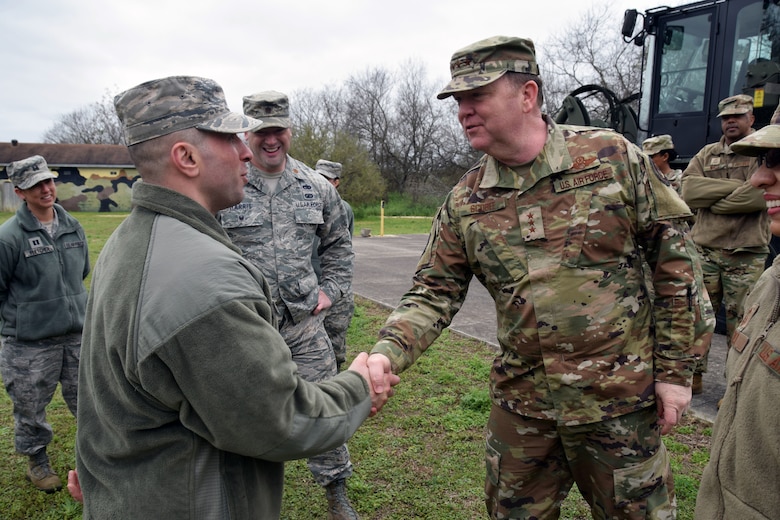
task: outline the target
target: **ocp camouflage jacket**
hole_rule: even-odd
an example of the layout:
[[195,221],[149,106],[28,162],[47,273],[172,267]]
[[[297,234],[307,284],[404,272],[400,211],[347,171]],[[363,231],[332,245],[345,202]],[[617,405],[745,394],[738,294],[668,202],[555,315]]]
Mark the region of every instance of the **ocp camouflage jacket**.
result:
[[707,145],[695,155],[683,173],[682,184],[682,196],[691,209],[696,212],[696,222],[691,230],[694,243],[703,247],[734,250],[750,248],[757,252],[767,252],[770,238],[769,220],[762,191],[752,186],[748,181],[757,168],[757,158],[738,155],[733,153],[723,137],[718,142]]
[[[714,325],[711,305],[702,297],[701,268],[685,222],[691,213],[638,148],[612,131],[557,125],[547,118],[549,135],[544,149],[531,165],[511,170],[487,155],[459,181],[440,208],[414,278],[414,283],[380,333],[380,339],[373,351],[388,354],[396,371],[403,371],[434,341],[460,308],[472,276],[476,276],[496,302],[500,353],[495,359],[491,377],[492,396],[498,405],[526,416],[574,424],[597,422],[655,404],[654,380],[689,386],[694,362],[709,339]],[[654,270],[652,277],[656,297],[652,306],[645,284],[640,250]]]

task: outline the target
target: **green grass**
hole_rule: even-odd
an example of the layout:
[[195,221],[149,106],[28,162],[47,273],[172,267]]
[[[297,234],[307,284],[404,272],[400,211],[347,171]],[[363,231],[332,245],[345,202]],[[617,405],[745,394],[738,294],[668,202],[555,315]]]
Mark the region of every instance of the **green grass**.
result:
[[[487,382],[494,351],[487,344],[446,331],[415,365],[404,373],[396,394],[379,415],[366,421],[348,444],[356,473],[348,482],[348,491],[352,502],[364,520],[411,520],[469,520],[486,517],[483,501],[484,477],[484,429],[489,408]],[[65,491],[49,495],[36,491],[24,478],[26,458],[15,453],[13,445],[13,423],[11,402],[3,391],[0,396],[0,452],[6,462],[0,467],[0,517],[4,520],[81,519],[81,507]],[[673,460],[680,520],[691,519],[701,472],[708,459],[710,428],[708,424],[689,418],[666,439]],[[287,520],[325,518],[325,493],[315,484],[304,461],[287,463],[282,518]],[[54,468],[63,479],[75,462],[73,449],[76,425],[58,392],[48,409],[48,417],[54,429],[54,440],[49,450]],[[348,334],[349,356],[371,348],[389,310],[358,296],[355,314]],[[86,229],[93,261],[109,234],[122,219],[122,214],[74,213]],[[387,219],[385,233],[427,233],[431,222],[429,217],[420,219]],[[587,506],[575,489],[564,504],[563,518],[569,520],[590,518]],[[1,222],[10,214],[0,214]]]

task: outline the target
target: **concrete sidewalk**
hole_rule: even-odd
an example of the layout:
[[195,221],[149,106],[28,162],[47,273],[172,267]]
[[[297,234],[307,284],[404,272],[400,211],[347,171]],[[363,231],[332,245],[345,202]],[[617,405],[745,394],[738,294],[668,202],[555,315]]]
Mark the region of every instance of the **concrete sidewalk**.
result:
[[[356,255],[353,287],[355,294],[376,302],[391,309],[395,307],[405,292],[411,287],[412,279],[418,260],[426,244],[428,235],[389,235],[381,237],[375,236],[366,238],[358,236],[353,238],[353,248]],[[450,329],[457,332],[486,342],[498,348],[496,336],[496,315],[493,300],[475,278],[471,284],[463,306],[452,322]],[[726,346],[725,336],[715,335],[710,355],[708,372],[704,376],[704,393],[693,397],[691,413],[712,423],[717,412],[717,403],[725,391],[724,371]]]

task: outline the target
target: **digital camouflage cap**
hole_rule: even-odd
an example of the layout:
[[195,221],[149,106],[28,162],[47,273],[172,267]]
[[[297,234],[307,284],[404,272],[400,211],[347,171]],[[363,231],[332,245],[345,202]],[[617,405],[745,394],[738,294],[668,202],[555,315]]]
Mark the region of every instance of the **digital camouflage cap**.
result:
[[752,97],[744,94],[740,94],[723,99],[719,102],[718,107],[719,112],[717,117],[721,117],[727,115],[739,115],[748,113],[753,111],[753,101]]
[[729,149],[738,154],[748,156],[757,156],[770,149],[775,149],[780,148],[780,106],[778,106],[772,116],[770,124],[747,136],[732,144]]
[[212,132],[233,134],[250,131],[259,126],[262,122],[228,110],[223,90],[215,81],[205,78],[189,76],[173,76],[143,83],[117,95],[114,99],[116,111],[124,127],[127,144],[132,145],[185,129],[192,128]]
[[342,164],[337,162],[328,161],[328,160],[321,159],[316,162],[315,169],[318,173],[329,179],[340,179],[342,171]]
[[248,116],[262,119],[262,125],[254,130],[260,130],[266,128],[291,128],[289,104],[288,98],[285,94],[275,91],[264,91],[243,97],[243,112]]
[[535,56],[535,48],[532,40],[524,38],[501,36],[494,36],[474,43],[455,52],[452,56],[450,64],[451,80],[447,86],[437,95],[437,99],[443,99],[456,93],[475,89],[492,83],[510,71],[539,75],[539,71]]
[[44,158],[39,155],[35,155],[28,158],[9,163],[6,168],[8,177],[15,187],[24,190],[28,189],[45,180],[56,178],[56,174],[49,170],[48,166]]
[[664,134],[662,135],[656,136],[646,139],[642,144],[642,151],[648,155],[654,155],[665,150],[674,150],[674,146],[671,135]]

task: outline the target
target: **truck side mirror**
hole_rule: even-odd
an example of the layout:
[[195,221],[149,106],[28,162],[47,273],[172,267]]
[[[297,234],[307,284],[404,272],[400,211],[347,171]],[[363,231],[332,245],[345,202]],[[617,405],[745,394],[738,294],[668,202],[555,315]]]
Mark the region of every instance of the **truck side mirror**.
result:
[[621,33],[624,37],[629,38],[633,35],[634,30],[638,13],[636,9],[629,9],[624,12],[624,17],[622,29]]

